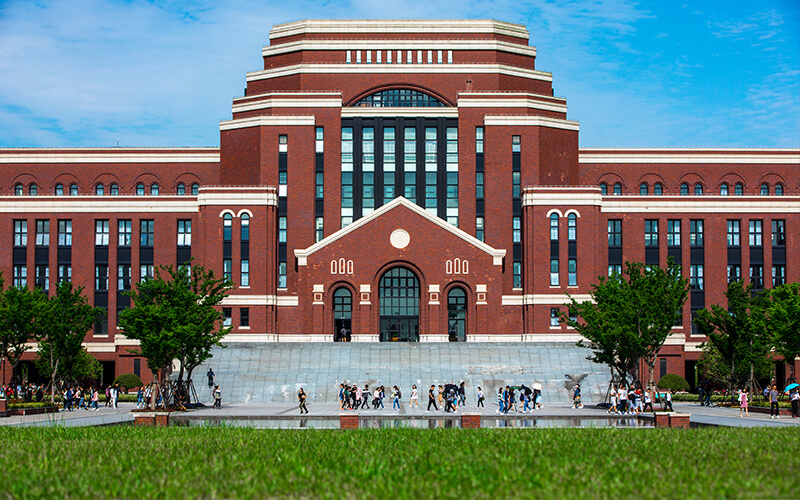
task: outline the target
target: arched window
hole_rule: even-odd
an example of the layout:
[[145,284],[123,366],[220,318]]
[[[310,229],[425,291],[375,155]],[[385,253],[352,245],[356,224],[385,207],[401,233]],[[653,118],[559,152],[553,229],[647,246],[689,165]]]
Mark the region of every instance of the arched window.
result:
[[777,184],[775,185],[774,194],[777,196],[782,196],[784,193],[784,189],[782,184]]
[[31,183],[33,184],[30,184],[28,190],[29,190],[29,194],[30,196],[34,196],[38,195],[38,187],[35,183]]
[[135,188],[135,194],[138,196],[143,196],[145,193],[145,189],[144,184],[140,183],[138,183]]
[[727,183],[722,183],[720,186],[720,194],[724,196],[727,196],[729,193],[729,188]]
[[159,186],[157,183],[153,183],[150,187],[150,194],[154,196],[160,195],[159,194]]
[[698,183],[694,185],[694,195],[702,195],[703,193],[703,188],[702,184]]
[[228,242],[232,241],[232,216],[229,212],[223,215],[223,241]]
[[608,187],[606,183],[601,183],[600,185],[601,195],[607,195],[608,193]]
[[24,194],[24,190],[23,185],[18,183],[14,187],[14,195],[17,196],[23,196]]
[[240,222],[241,226],[241,241],[244,242],[249,241],[249,226],[250,216],[246,213],[242,213]]
[[466,342],[466,293],[461,287],[453,287],[448,294],[448,326],[449,340],[452,342]]
[[72,196],[78,195],[78,188],[77,184],[73,183],[69,185],[69,195]]
[[662,195],[663,193],[663,185],[660,183],[656,183],[654,186],[654,191],[653,189],[654,195]]
[[765,196],[769,195],[769,185],[765,183],[760,186],[760,195]]
[[415,90],[403,89],[396,89],[377,92],[366,97],[360,100],[353,105],[356,107],[442,107],[446,105],[434,97],[429,95]]
[[684,183],[680,185],[680,194],[683,195],[689,195],[689,188],[688,184]]
[[558,241],[559,235],[559,218],[558,214],[554,213],[550,215],[550,241]]
[[641,183],[643,184],[640,184],[639,194],[641,195],[645,195],[649,194],[649,188],[647,184],[645,183]]
[[105,194],[104,186],[102,183],[98,183],[95,187],[95,194],[101,196]]
[[576,229],[577,215],[574,213],[570,213],[568,216],[568,241],[576,241]]
[[420,288],[419,281],[412,271],[403,267],[396,267],[387,271],[381,278],[379,286],[380,308],[380,341],[385,342],[419,342],[419,308]]
[[352,294],[348,288],[344,287],[336,289],[333,296],[334,308],[334,337],[334,341],[341,342],[347,342],[351,340],[352,300]]
[[176,191],[177,195],[185,195],[186,193],[186,188],[184,184],[183,183],[179,183],[177,186],[177,190]]
[[622,193],[622,187],[620,183],[615,183],[613,187],[613,194],[616,195],[621,195]]
[[116,183],[112,183],[110,186],[110,195],[116,196],[119,195],[119,187]]
[[198,195],[199,191],[199,184],[197,183],[193,183],[191,186],[191,195]]
[[55,195],[58,196],[63,196],[64,194],[64,189],[63,185],[59,183],[60,184],[56,184],[54,191]]
[[739,196],[743,195],[743,186],[741,183],[737,183],[735,186],[734,190],[734,194],[737,196]]

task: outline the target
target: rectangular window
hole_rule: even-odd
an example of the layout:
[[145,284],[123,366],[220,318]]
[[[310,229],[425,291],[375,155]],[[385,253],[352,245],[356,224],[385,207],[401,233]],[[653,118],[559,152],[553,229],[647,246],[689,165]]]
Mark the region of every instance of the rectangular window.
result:
[[736,247],[740,246],[740,220],[727,220],[727,245],[730,247]]
[[574,213],[568,215],[568,241],[576,241],[576,231],[577,217]]
[[762,237],[762,220],[749,220],[749,246],[762,246],[763,242]]
[[521,172],[513,171],[512,174],[512,196],[518,199],[521,195]]
[[772,220],[771,224],[772,226],[772,246],[783,246],[786,244],[785,239],[785,220]]
[[568,259],[568,286],[577,286],[577,263],[576,259]]
[[131,246],[132,242],[132,220],[118,220],[118,246],[123,247],[127,247]]
[[559,241],[559,218],[556,214],[552,214],[549,219],[550,231],[550,241]]
[[476,153],[480,154],[484,154],[484,127],[476,127]]
[[45,265],[37,265],[35,268],[35,287],[45,292],[49,291],[49,266]]
[[224,259],[223,262],[223,277],[224,279],[232,281],[232,260],[230,259]]
[[560,326],[559,319],[559,309],[557,308],[551,308],[550,311],[550,326],[551,328]]
[[240,218],[240,242],[249,242],[249,233],[250,217],[248,213],[243,213]]
[[485,195],[484,194],[485,185],[484,187],[484,172],[476,172],[476,199],[484,199]]
[[249,259],[243,259],[241,262],[241,273],[240,284],[243,288],[249,286]]
[[359,64],[361,63],[361,52],[362,51],[358,50],[354,53],[356,53],[356,63]]
[[612,264],[608,266],[608,276],[611,276],[622,273],[622,265],[620,264]]
[[287,288],[287,262],[279,262],[278,277],[278,288]]
[[95,280],[95,289],[99,291],[108,290],[108,265],[96,265]]
[[703,246],[703,220],[690,220],[690,246]]
[[249,327],[249,308],[240,308],[240,327]]
[[36,224],[35,245],[41,247],[49,247],[49,239],[50,233],[49,224],[49,220],[36,220]]
[[13,267],[13,286],[17,287],[22,288],[27,286],[27,265],[17,265]]
[[772,266],[772,284],[773,288],[780,286],[786,283],[786,266],[782,264],[778,265],[777,264]]
[[704,290],[704,283],[703,279],[704,275],[703,265],[690,265],[690,288],[693,290]]
[[287,216],[279,216],[278,219],[278,243],[287,243]]
[[107,309],[103,308],[101,312],[96,319],[94,327],[94,336],[108,336],[108,316]]
[[223,327],[230,327],[232,323],[232,308],[224,308],[222,309],[223,313]]
[[352,55],[350,50],[347,50],[346,53],[346,63],[351,63],[351,55]]
[[513,226],[513,234],[512,243],[521,243],[521,217],[514,217],[512,222]]
[[396,183],[395,179],[396,173],[395,127],[385,127],[383,130],[383,167],[384,171],[383,178],[383,203],[387,203],[395,198]]
[[485,241],[484,238],[484,217],[476,217],[476,238],[480,240],[481,241]]
[[71,282],[72,272],[71,265],[59,265],[58,268],[58,278],[57,276],[59,282]]
[[324,153],[324,127],[316,127],[315,132],[315,149],[316,153]]
[[323,199],[324,195],[324,172],[315,172],[315,199]]
[[763,265],[750,265],[750,281],[754,289],[760,290],[763,289]]
[[668,246],[681,246],[681,220],[668,220],[668,227],[667,242]]
[[559,286],[559,263],[558,259],[550,259],[550,286]]
[[367,50],[366,53],[366,62],[367,64],[371,64],[372,62],[372,52],[371,50]]
[[318,242],[324,238],[324,217],[315,217],[315,241]]
[[645,220],[645,246],[658,246],[659,243],[658,238],[659,229],[658,226],[658,220]]
[[130,264],[118,264],[118,272],[117,276],[118,280],[118,291],[126,291],[131,289],[131,268]]
[[154,220],[140,220],[140,246],[147,247],[154,246]]
[[608,220],[608,245],[611,247],[617,247],[622,245],[622,220]]
[[14,230],[14,246],[27,246],[27,220],[14,220],[13,224]]
[[513,261],[513,288],[522,288],[522,283],[521,262],[519,261]]
[[381,50],[377,50],[376,53],[376,62],[377,64],[381,64],[382,62],[382,52]]
[[142,282],[148,279],[152,279],[154,276],[155,265],[151,264],[141,264],[140,267],[140,281]]
[[109,246],[109,220],[96,220],[95,223],[96,227],[95,236],[95,246]]
[[343,127],[341,132],[342,136],[341,145],[341,228],[345,227],[353,222],[354,188],[354,180],[353,176],[354,164],[354,149],[353,127]]
[[58,220],[58,246],[71,246],[72,242],[72,220]]
[[517,153],[521,152],[521,136],[517,135],[513,135],[512,138],[512,153]]
[[741,280],[741,266],[737,264],[729,264],[727,267],[727,282],[732,283]]
[[458,190],[459,177],[458,166],[458,129],[455,127],[447,127],[445,131],[445,136],[446,142],[445,146],[446,160],[446,211],[447,221],[454,226],[458,226],[459,191]]
[[177,246],[184,247],[191,246],[191,220],[178,220],[177,223],[178,223],[177,232],[178,232],[177,239]]

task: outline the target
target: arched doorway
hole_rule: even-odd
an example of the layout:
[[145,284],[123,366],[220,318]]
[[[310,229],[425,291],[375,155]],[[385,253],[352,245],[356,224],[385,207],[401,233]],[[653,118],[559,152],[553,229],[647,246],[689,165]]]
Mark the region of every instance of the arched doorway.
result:
[[467,295],[463,288],[459,287],[453,287],[448,294],[448,324],[449,340],[452,342],[466,342],[466,311]]
[[334,332],[333,337],[335,342],[349,342],[351,338],[352,298],[352,294],[348,288],[344,287],[337,288],[333,294],[334,314]]
[[381,278],[379,287],[380,307],[380,342],[417,342],[419,338],[419,306],[420,288],[419,281],[414,273],[405,267],[395,267],[386,272]]

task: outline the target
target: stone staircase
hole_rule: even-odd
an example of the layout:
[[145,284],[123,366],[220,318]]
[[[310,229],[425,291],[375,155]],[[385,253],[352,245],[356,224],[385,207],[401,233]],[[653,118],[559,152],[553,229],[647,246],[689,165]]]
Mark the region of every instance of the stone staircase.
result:
[[474,404],[477,387],[483,388],[488,404],[496,404],[497,388],[507,385],[531,385],[535,382],[542,383],[544,403],[571,401],[570,380],[580,380],[584,403],[600,402],[606,393],[609,377],[608,367],[589,362],[585,357],[591,352],[568,343],[419,343],[399,344],[377,343],[234,343],[223,349],[214,349],[212,358],[194,371],[195,385],[200,402],[211,404],[212,399],[205,374],[211,366],[222,391],[223,403],[283,403],[296,401],[297,390],[302,386],[307,394],[309,402],[337,402],[339,383],[387,387],[387,397],[393,384],[402,390],[402,401],[408,405],[412,384],[418,385],[420,405],[427,404],[427,389],[432,384],[466,382],[468,404]]

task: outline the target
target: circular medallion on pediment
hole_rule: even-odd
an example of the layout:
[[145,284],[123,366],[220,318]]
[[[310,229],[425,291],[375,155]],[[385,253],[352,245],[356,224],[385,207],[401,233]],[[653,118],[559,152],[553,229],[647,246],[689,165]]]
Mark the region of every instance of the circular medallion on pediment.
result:
[[391,233],[390,237],[390,241],[392,245],[396,248],[401,249],[405,248],[410,242],[410,237],[409,233],[402,229],[396,229]]

